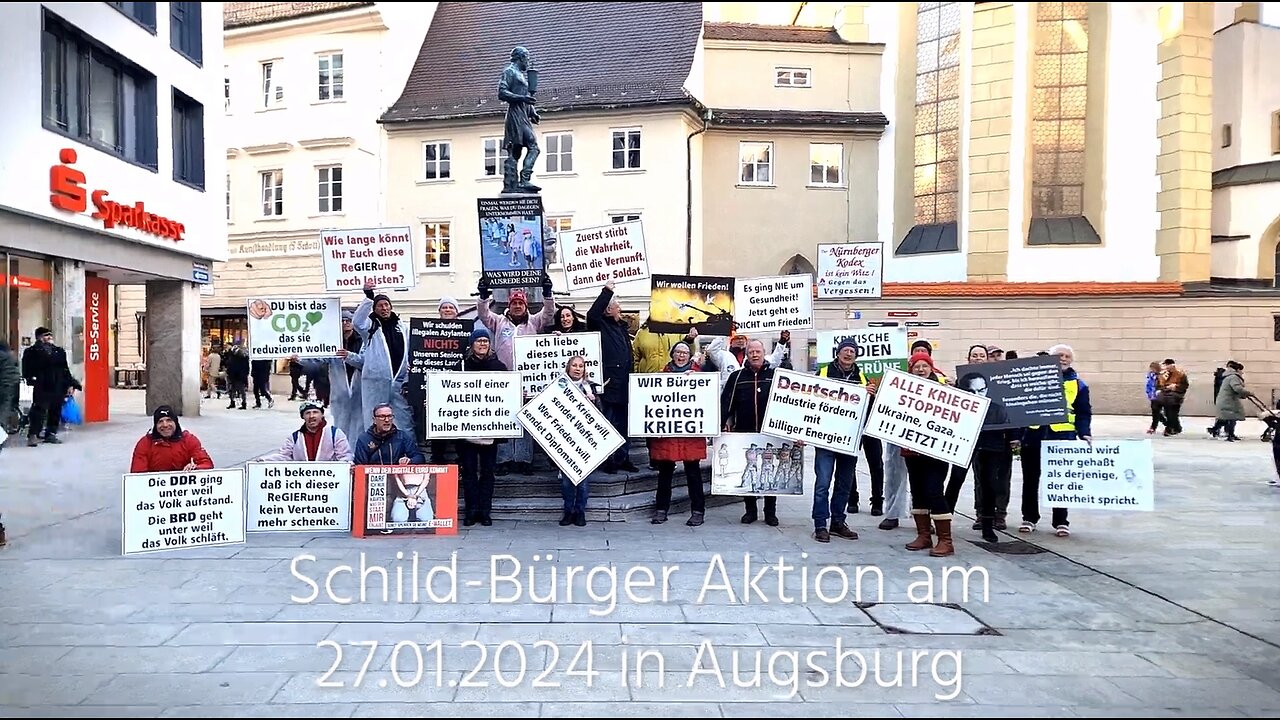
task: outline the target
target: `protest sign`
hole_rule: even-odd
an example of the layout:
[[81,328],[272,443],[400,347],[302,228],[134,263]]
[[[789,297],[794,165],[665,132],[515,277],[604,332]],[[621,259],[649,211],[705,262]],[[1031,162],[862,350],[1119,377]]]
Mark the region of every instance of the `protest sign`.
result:
[[533,288],[541,285],[545,266],[544,239],[544,218],[542,198],[536,195],[478,199],[480,251],[482,262],[482,276],[491,288]]
[[130,555],[173,549],[185,549],[245,543],[245,472],[243,468],[132,474],[123,475],[122,528],[122,555]]
[[864,429],[865,434],[956,466],[968,467],[977,438],[982,428],[989,400],[928,379],[888,369],[881,380],[873,410]]
[[550,335],[516,336],[513,340],[513,371],[520,373],[523,378],[524,397],[532,397],[542,392],[550,382],[563,373],[569,359],[575,355],[583,355],[586,364],[587,376],[595,385],[602,385],[601,339],[599,331]]
[[780,438],[800,441],[840,453],[856,454],[859,448],[863,424],[870,408],[871,397],[866,388],[837,380],[779,369],[775,373],[765,414],[762,423],[762,433]]
[[823,331],[818,333],[816,349],[818,367],[823,367],[833,362],[840,343],[847,339],[857,343],[859,350],[857,365],[867,378],[870,387],[874,390],[886,370],[891,369],[906,372],[909,355],[908,330],[904,327],[872,327],[867,329],[851,330]]
[[643,374],[637,373],[629,375],[628,414],[628,433],[630,437],[713,437],[721,432],[719,383],[717,375],[709,373],[659,373]]
[[813,329],[813,277],[807,273],[793,275],[737,279],[734,295],[734,317],[740,332],[749,333]]
[[1151,440],[1126,440],[1088,443],[1084,441],[1044,441],[1041,450],[1041,465],[1040,504],[1052,508],[1117,510],[1150,512],[1154,510],[1154,483],[1153,448]]
[[327,291],[361,291],[369,281],[378,289],[410,289],[416,286],[416,272],[413,260],[414,256],[411,227],[397,227],[322,231],[320,241],[323,268]]
[[347,462],[298,462],[248,463],[247,468],[247,532],[349,531],[351,526],[352,466]]
[[649,331],[656,333],[686,333],[692,328],[697,328],[700,335],[728,337],[731,332],[735,313],[734,294],[736,279],[727,277],[715,277],[668,275],[652,275],[651,280],[651,299],[649,321]]
[[427,374],[425,436],[429,439],[506,438],[521,438],[523,433],[516,417],[523,403],[521,374],[514,372],[432,372]]
[[750,433],[723,433],[712,440],[712,495],[744,496],[803,495],[804,454],[803,447],[769,435]]
[[991,399],[991,406],[983,428],[987,430],[1028,427],[1034,425],[1048,425],[1067,421],[1068,413],[1060,365],[1057,357],[1046,356],[1021,358],[1006,361],[957,366],[956,371],[956,387]]
[[331,358],[342,346],[342,328],[340,297],[264,297],[247,299],[247,324],[249,339],[249,354],[252,359],[287,358],[295,354],[302,358]]
[[570,291],[601,287],[611,281],[616,283],[648,279],[650,275],[641,220],[626,222],[577,230],[565,230],[558,234],[560,252],[564,252],[563,259],[567,287]]
[[476,319],[449,319],[412,317],[409,321],[409,364],[408,377],[404,386],[409,392],[409,403],[416,408],[422,406],[425,401],[426,383],[426,374],[430,372],[461,370],[461,365],[469,346],[470,338]]
[[522,408],[518,416],[520,423],[539,444],[556,465],[576,486],[625,442],[623,436],[615,430],[598,408],[562,376],[547,386],[541,393]]
[[817,295],[819,299],[836,298],[882,298],[883,264],[884,260],[883,243],[877,242],[866,243],[819,244],[817,251]]
[[356,537],[368,537],[384,535],[457,535],[458,465],[354,465],[353,486],[352,535]]

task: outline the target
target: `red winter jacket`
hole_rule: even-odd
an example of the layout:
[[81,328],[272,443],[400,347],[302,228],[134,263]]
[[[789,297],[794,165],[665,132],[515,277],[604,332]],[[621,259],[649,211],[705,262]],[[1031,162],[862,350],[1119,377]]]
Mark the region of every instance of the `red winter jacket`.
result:
[[134,449],[130,473],[166,472],[181,471],[189,462],[194,461],[196,469],[214,469],[214,463],[196,436],[188,431],[183,431],[179,439],[156,439],[149,433],[140,438]]

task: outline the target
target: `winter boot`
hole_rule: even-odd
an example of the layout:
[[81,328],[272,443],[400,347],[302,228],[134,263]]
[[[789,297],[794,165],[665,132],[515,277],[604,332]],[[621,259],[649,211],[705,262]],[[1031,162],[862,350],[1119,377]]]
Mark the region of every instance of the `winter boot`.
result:
[[918,510],[912,509],[912,517],[915,523],[917,534],[916,538],[905,546],[907,550],[917,551],[931,548],[933,544],[932,539],[932,529],[929,515],[927,510]]
[[991,543],[996,543],[999,539],[994,530],[994,518],[990,517],[982,517],[980,520],[982,537],[984,541]]
[[951,530],[952,526],[951,514],[933,516],[933,521],[937,530],[938,540],[937,544],[930,551],[930,556],[935,557],[946,557],[954,555],[954,549]]

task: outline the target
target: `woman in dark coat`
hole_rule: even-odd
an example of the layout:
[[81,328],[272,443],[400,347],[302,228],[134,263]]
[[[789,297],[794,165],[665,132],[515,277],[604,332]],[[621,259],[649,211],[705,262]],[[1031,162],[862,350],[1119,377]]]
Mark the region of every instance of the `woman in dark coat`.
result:
[[[707,458],[707,440],[700,437],[682,437],[678,438],[653,438],[648,441],[649,454],[658,471],[658,482],[655,511],[651,523],[661,524],[666,522],[671,500],[672,483],[676,462],[683,463],[690,501],[691,514],[685,525],[695,527],[703,524],[705,511],[705,497],[700,463]],[[700,368],[693,360],[690,346],[684,342],[678,342],[671,349],[671,360],[662,372],[677,373],[699,372]]]

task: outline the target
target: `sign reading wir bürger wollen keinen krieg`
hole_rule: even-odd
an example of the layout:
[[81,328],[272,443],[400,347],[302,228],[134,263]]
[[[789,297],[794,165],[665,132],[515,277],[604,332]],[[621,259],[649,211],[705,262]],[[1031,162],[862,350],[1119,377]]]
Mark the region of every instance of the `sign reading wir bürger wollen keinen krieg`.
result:
[[691,372],[687,373],[638,373],[629,375],[628,414],[628,434],[632,437],[713,437],[721,433],[719,384],[717,374]]
[[352,481],[351,464],[347,462],[252,462],[247,465],[247,532],[349,531],[351,524]]
[[336,297],[260,297],[247,300],[247,323],[249,338],[249,352],[252,359],[287,358],[296,355],[302,358],[331,358],[342,345],[341,312],[340,299]]
[[818,298],[880,298],[882,294],[884,247],[879,241],[866,243],[819,244],[816,270]]
[[624,438],[612,426],[598,409],[578,390],[571,386],[567,378],[562,376],[545,388],[541,393],[522,408],[518,416],[520,423],[540,445],[556,465],[574,485],[578,484],[624,443]]
[[864,420],[870,408],[870,394],[864,387],[845,382],[780,369],[776,371],[762,425],[762,433],[785,439],[800,441],[840,453],[855,454],[859,448]]
[[156,473],[124,474],[123,481],[122,553],[126,555],[146,553],[169,549],[181,549],[245,543],[245,469],[237,468]]
[[982,429],[989,403],[988,399],[924,378],[888,369],[880,383],[874,407],[864,430],[864,434],[960,467],[968,467],[977,438]]
[[370,280],[378,289],[410,289],[416,286],[416,274],[413,261],[413,245],[411,227],[396,227],[322,231],[320,239],[321,253],[327,291],[360,291]]
[[648,279],[650,275],[641,221],[636,220],[590,228],[561,231],[558,236],[559,246],[562,253],[567,286],[571,291],[602,287],[611,281],[617,283]]
[[749,333],[761,332],[766,333],[788,330],[805,330],[813,328],[812,276],[807,273],[793,275],[737,279],[734,297],[734,318],[740,332]]
[[523,403],[521,373],[513,372],[432,372],[427,374],[425,435],[427,439],[517,438],[522,436],[523,431],[516,417]]

